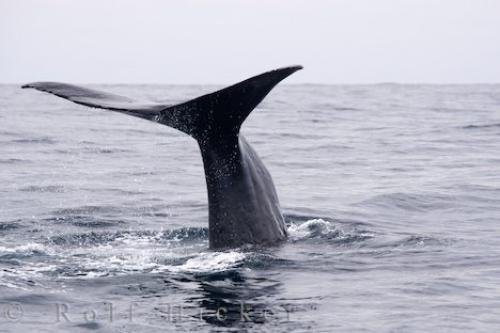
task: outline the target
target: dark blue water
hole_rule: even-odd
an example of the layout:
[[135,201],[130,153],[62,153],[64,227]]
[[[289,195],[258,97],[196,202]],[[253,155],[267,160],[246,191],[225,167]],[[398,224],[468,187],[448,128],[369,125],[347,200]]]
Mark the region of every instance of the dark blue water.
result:
[[[290,240],[282,246],[261,250],[208,251],[207,200],[201,159],[195,141],[171,128],[110,112],[93,110],[41,93],[8,86],[0,86],[0,332],[108,332],[196,331],[343,332],[494,332],[500,325],[500,85],[445,86],[384,84],[361,86],[280,85],[252,114],[242,129],[273,175],[290,232]],[[120,94],[172,103],[218,88],[206,86],[112,86],[95,87]]]

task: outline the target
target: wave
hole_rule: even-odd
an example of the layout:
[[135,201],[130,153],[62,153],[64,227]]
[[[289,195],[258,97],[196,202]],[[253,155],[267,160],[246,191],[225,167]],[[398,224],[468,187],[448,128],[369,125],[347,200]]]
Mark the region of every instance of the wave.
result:
[[381,253],[392,254],[398,254],[393,250],[404,250],[404,251],[417,249],[421,249],[427,251],[433,248],[438,248],[447,247],[457,242],[457,240],[449,238],[442,238],[433,236],[425,235],[407,235],[402,237],[400,236],[392,237],[388,237],[384,239],[380,239],[375,242],[369,244],[370,248],[377,252],[381,249],[384,251]]
[[425,211],[443,209],[454,207],[453,197],[441,194],[434,194],[430,193],[424,194],[404,193],[398,192],[396,193],[392,193],[377,195],[367,200],[365,200],[357,204],[360,206],[375,206],[383,208],[407,210],[408,211]]
[[75,216],[58,217],[42,219],[45,221],[57,224],[70,224],[78,227],[93,228],[104,228],[118,226],[126,223],[125,221],[121,220],[108,219],[100,218],[92,216],[80,215],[73,215]]
[[57,143],[57,141],[51,138],[47,137],[41,137],[39,138],[31,138],[15,139],[10,141],[10,143],[30,144],[53,144]]
[[86,146],[82,147],[68,148],[63,148],[55,149],[48,154],[52,154],[55,152],[59,154],[66,155],[73,155],[77,156],[78,155],[93,154],[97,155],[106,154],[116,154],[127,153],[132,152],[132,150],[123,148],[98,147],[91,146]]
[[31,162],[31,161],[23,159],[13,158],[10,158],[6,159],[0,159],[0,164],[14,164],[23,163],[27,163]]
[[492,123],[494,124],[489,124],[473,125],[473,124],[464,126],[461,128],[466,129],[475,129],[492,128],[496,128],[500,127],[500,123]]
[[11,230],[20,228],[21,226],[20,220],[16,220],[14,221],[4,222],[0,222],[0,232],[10,231]]
[[288,228],[289,237],[293,241],[298,241],[312,239],[332,240],[339,243],[348,243],[366,240],[371,238],[375,235],[367,231],[355,229],[349,232],[341,228],[339,224],[321,219],[312,219],[300,224],[291,224]]
[[247,254],[237,251],[229,251],[227,252],[203,252],[187,260],[184,264],[177,266],[169,267],[168,271],[178,272],[199,273],[214,272],[234,268],[242,264],[247,255]]
[[158,231],[128,231],[106,232],[96,232],[69,234],[53,236],[48,239],[45,243],[63,246],[87,246],[107,244],[115,242],[125,241],[134,242],[134,241],[141,242],[147,241],[152,243],[156,243],[168,241],[179,242],[206,241],[208,240],[208,228],[188,227],[173,229]]
[[70,216],[87,214],[92,216],[98,214],[121,214],[123,209],[122,207],[116,206],[101,206],[88,205],[79,207],[58,209],[51,212],[54,215],[63,217]]
[[25,255],[27,255],[35,253],[41,253],[45,251],[46,247],[42,244],[32,242],[27,244],[15,246],[7,247],[9,246],[0,246],[0,254],[17,253]]
[[66,188],[64,186],[58,185],[51,185],[43,186],[31,185],[33,186],[28,186],[20,188],[19,191],[26,192],[37,192],[42,193],[46,192],[53,193],[62,193],[66,192]]

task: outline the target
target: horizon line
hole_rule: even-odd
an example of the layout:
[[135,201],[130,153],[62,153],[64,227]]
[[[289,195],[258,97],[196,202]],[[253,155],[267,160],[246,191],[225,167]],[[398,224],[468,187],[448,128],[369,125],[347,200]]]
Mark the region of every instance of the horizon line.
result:
[[[292,83],[281,83],[280,86],[284,85],[289,86],[309,85],[311,86],[318,85],[316,86],[345,85],[500,85],[500,81],[496,82],[405,82],[382,81],[378,82],[342,82],[328,83],[314,82]],[[65,81],[65,83],[79,85],[77,84],[84,85],[165,85],[188,86],[198,85],[213,86],[230,85],[235,83],[179,83],[157,82],[83,82]],[[23,85],[30,82],[22,81],[24,82],[0,82],[0,85]],[[29,81],[32,82],[63,82],[61,81],[55,81],[42,80],[38,81]]]

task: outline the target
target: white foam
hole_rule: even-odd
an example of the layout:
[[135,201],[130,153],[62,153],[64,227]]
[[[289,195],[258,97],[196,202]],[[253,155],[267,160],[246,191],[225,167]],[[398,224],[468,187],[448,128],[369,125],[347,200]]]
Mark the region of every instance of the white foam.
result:
[[203,252],[196,256],[186,261],[183,265],[177,266],[173,266],[171,270],[181,272],[208,272],[221,271],[229,269],[234,267],[243,260],[247,256],[243,253],[234,251],[230,251],[228,252]]
[[[3,286],[25,290],[29,290],[28,285],[26,285],[26,281],[35,278],[39,279],[42,278],[44,273],[55,270],[57,267],[54,265],[48,265],[44,263],[31,263],[25,264],[22,268],[10,269],[6,269],[0,270],[0,286]],[[37,282],[37,287],[44,287],[43,283]]]
[[37,243],[28,243],[23,245],[15,246],[10,247],[0,246],[0,253],[27,253],[40,252],[44,252],[46,251],[46,247],[41,244]]
[[290,239],[295,240],[305,239],[325,235],[325,236],[333,232],[341,233],[332,222],[326,221],[322,219],[313,219],[305,222],[301,224],[293,224],[289,226],[288,231]]
[[[0,246],[0,253],[20,253],[29,255],[36,251],[51,255],[41,263],[26,262],[14,272],[0,274],[0,285],[10,286],[18,280],[26,280],[35,278],[42,281],[47,278],[47,273],[59,270],[58,277],[63,279],[80,278],[97,278],[103,276],[129,274],[133,272],[202,272],[221,271],[237,266],[247,255],[236,251],[222,252],[206,252],[206,243],[180,247],[176,244],[172,246],[170,241],[163,241],[160,234],[142,235],[125,234],[107,242],[90,246],[61,246],[52,243],[48,244],[33,243],[17,246]],[[66,272],[67,266],[72,268]]]

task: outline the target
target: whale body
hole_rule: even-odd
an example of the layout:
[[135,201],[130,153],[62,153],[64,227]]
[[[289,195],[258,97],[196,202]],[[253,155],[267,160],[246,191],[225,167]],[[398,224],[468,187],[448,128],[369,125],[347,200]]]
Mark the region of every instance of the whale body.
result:
[[238,247],[246,245],[274,245],[286,239],[287,233],[278,198],[271,176],[255,151],[240,133],[241,125],[250,113],[279,82],[303,67],[299,66],[291,66],[263,73],[218,91],[175,105],[142,102],[122,96],[68,84],[53,82],[39,82],[23,85],[22,88],[32,88],[53,94],[79,104],[91,107],[115,111],[166,125],[188,134],[197,141],[202,155],[208,195],[209,217],[209,248],[220,249]]

